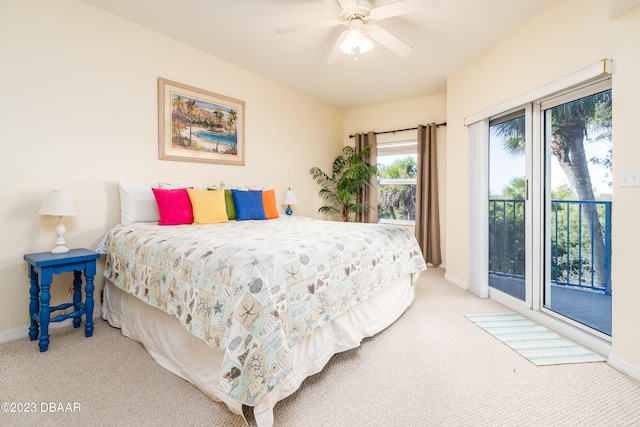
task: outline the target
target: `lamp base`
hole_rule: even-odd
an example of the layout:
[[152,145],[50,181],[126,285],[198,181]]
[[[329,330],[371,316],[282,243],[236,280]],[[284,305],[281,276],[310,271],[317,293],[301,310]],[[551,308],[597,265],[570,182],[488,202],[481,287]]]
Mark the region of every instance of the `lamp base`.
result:
[[51,249],[51,253],[65,253],[69,252],[69,248],[63,245],[64,246],[56,246],[52,251]]
[[285,210],[286,215],[291,216],[293,212],[290,206],[288,206]]
[[56,229],[57,238],[55,242],[56,246],[50,253],[66,253],[70,250],[65,246],[66,242],[64,236],[66,229],[63,222],[63,217],[59,215],[58,219],[58,223]]

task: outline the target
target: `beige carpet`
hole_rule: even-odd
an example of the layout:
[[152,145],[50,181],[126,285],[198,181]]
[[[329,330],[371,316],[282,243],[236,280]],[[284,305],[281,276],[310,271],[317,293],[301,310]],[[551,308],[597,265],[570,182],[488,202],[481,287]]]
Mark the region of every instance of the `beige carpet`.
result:
[[[417,285],[417,299],[405,314],[392,326],[355,349],[335,356],[321,374],[307,379],[300,390],[275,406],[275,426],[640,426],[640,383],[613,369],[604,362],[537,367],[466,319],[465,313],[488,313],[509,311],[497,303],[477,298],[444,280],[442,270],[434,268],[423,274]],[[243,420],[228,411],[224,405],[210,400],[194,387],[158,366],[140,345],[126,338],[102,321],[98,321],[92,338],[84,338],[82,330],[70,328],[54,330],[49,352],[39,353],[37,343],[24,339],[0,345],[0,402],[35,403],[37,413],[0,413],[0,426],[56,426],[69,425],[100,426],[243,426]],[[62,413],[42,412],[42,404],[49,408],[48,402],[79,407],[81,412]]]

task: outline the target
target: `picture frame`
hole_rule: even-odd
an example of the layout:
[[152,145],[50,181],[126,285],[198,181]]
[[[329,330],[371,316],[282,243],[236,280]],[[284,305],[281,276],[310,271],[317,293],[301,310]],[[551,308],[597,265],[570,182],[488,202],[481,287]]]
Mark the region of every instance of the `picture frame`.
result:
[[163,160],[208,163],[245,166],[245,102],[239,100],[161,78],[158,81],[158,159]]

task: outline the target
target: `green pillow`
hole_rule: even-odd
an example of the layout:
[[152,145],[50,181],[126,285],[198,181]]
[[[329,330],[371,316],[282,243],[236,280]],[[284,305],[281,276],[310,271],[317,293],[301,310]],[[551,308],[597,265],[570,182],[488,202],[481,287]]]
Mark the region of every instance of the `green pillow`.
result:
[[229,220],[236,220],[237,218],[236,210],[233,195],[231,191],[232,190],[225,189],[225,200],[227,215]]

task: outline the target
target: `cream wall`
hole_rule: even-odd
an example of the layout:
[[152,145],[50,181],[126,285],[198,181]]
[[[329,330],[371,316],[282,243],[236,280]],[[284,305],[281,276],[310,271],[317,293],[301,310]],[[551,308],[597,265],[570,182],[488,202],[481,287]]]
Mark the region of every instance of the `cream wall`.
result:
[[[280,201],[289,185],[294,189],[299,203],[294,214],[314,217],[321,202],[317,195],[318,188],[307,171],[313,166],[328,167],[343,146],[344,112],[134,24],[77,0],[1,0],[0,5],[0,142],[2,149],[0,164],[3,200],[0,210],[0,229],[3,242],[0,246],[0,340],[25,336],[28,323],[29,286],[23,254],[51,250],[55,239],[55,217],[40,217],[37,213],[50,188],[68,189],[74,191],[79,210],[79,216],[67,218],[67,246],[94,248],[109,228],[119,222],[119,200],[117,182],[119,178],[148,182],[161,181],[200,184],[229,183],[274,184]],[[164,161],[157,160],[157,77],[164,78],[246,101],[246,167]],[[64,301],[68,285],[59,276],[54,284],[58,289],[51,304]],[[101,269],[96,278],[96,290],[102,289]]]
[[640,57],[639,53],[640,27],[640,8],[636,8],[614,19],[609,19],[608,2],[603,0],[558,0],[471,63],[448,78],[447,93],[447,261],[447,276],[460,284],[469,284],[469,252],[475,249],[468,246],[469,230],[469,184],[468,132],[464,124],[464,118],[511,99],[593,64],[606,57],[614,59],[613,90],[613,117],[614,129],[613,152],[613,278],[613,328],[611,361],[636,376],[640,376],[640,343],[637,332],[640,321],[640,289],[638,278],[637,258],[640,253],[637,244],[640,239],[640,226],[637,219],[640,208],[640,187],[620,187],[617,182],[621,168],[640,168],[640,148],[637,123],[640,112]]
[[[437,95],[410,99],[391,103],[381,104],[345,112],[345,144],[354,145],[354,140],[349,135],[374,131],[379,132],[403,129],[413,128],[420,124],[437,123],[446,122],[446,93]],[[447,138],[446,127],[442,126],[437,129],[437,146],[440,210],[441,248],[443,261],[446,265],[446,245],[446,188],[445,184],[446,176],[445,172],[447,149],[446,142]],[[381,134],[377,136],[378,143],[415,139],[418,131],[407,131],[393,134]]]

